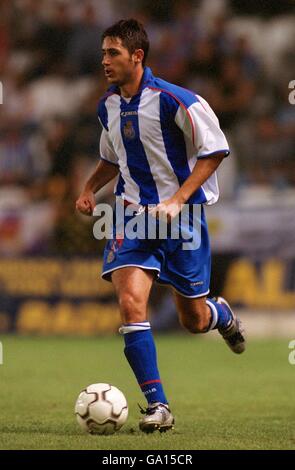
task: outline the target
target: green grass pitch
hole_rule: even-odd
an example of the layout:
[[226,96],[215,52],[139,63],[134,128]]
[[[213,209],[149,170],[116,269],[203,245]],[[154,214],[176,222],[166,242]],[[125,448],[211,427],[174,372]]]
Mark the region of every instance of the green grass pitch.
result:
[[[247,352],[240,356],[233,355],[223,341],[185,334],[156,336],[161,375],[176,421],[175,430],[164,434],[144,435],[138,429],[139,413],[137,403],[145,403],[123,354],[123,341],[119,336],[90,338],[40,338],[9,336],[2,337],[3,353],[3,363],[0,367],[0,398],[1,402],[0,425],[0,449],[98,449],[113,450],[117,449],[178,450],[207,449],[295,449],[295,366],[288,363],[288,340],[249,340]],[[109,382],[121,389],[127,398],[129,406],[129,419],[119,432],[110,436],[94,436],[82,433],[72,410],[80,389],[94,382]]]

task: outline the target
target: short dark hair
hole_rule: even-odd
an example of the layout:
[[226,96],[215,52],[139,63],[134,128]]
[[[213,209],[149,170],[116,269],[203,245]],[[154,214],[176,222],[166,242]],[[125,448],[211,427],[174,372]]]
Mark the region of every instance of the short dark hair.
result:
[[134,53],[136,49],[142,49],[144,52],[144,57],[142,63],[143,67],[145,64],[149,49],[149,41],[148,36],[143,26],[140,22],[133,18],[125,20],[121,20],[114,24],[108,28],[103,32],[101,40],[103,41],[106,37],[116,37],[121,39],[123,46],[127,48],[130,54]]

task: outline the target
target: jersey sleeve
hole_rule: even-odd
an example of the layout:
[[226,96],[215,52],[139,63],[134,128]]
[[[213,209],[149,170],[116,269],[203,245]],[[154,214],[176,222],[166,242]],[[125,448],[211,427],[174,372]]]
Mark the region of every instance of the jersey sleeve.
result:
[[179,105],[177,112],[175,116],[175,121],[178,127],[183,131],[185,135],[192,143],[196,151],[197,158],[204,158],[218,153],[222,153],[226,156],[228,156],[230,152],[228,143],[224,134],[220,128],[218,119],[214,112],[207,102],[199,96],[197,96],[198,100],[187,107]]
[[118,158],[115,152],[112,144],[109,138],[108,133],[104,128],[103,128],[100,139],[100,155],[101,159],[108,161],[108,162],[113,164],[118,165]]

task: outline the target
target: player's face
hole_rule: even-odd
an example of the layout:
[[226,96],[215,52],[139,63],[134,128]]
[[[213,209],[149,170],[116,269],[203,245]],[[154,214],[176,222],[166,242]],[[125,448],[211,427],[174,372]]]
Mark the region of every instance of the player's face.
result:
[[136,53],[132,54],[129,53],[128,49],[123,46],[120,38],[106,37],[103,42],[102,47],[102,56],[103,54],[102,64],[104,68],[105,75],[107,79],[110,84],[118,84],[116,85],[121,86],[132,80],[133,75],[137,60]]

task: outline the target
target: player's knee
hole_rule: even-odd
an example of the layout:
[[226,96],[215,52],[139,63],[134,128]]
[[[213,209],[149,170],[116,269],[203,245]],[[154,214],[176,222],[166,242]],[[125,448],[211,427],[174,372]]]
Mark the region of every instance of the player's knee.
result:
[[202,333],[206,332],[208,328],[208,320],[207,316],[203,314],[203,312],[198,313],[194,312],[190,315],[185,315],[181,316],[181,325],[191,333],[195,334]]
[[204,324],[200,322],[194,321],[188,320],[190,321],[183,321],[181,322],[184,328],[188,330],[190,333],[195,334],[202,333],[206,331],[206,328]]
[[145,304],[141,298],[137,295],[130,292],[125,292],[119,296],[119,305],[120,309],[124,322],[128,323],[141,322],[145,320],[146,314],[146,308]]

